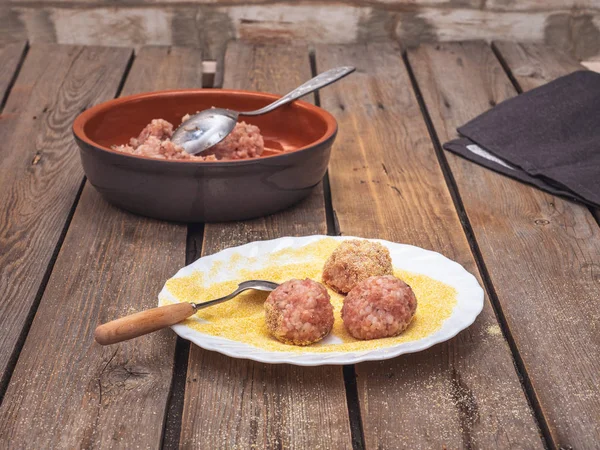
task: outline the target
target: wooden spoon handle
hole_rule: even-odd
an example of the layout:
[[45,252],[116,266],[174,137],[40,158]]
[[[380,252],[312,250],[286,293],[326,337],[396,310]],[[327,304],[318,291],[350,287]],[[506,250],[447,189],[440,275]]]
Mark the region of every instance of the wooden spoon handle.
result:
[[175,324],[194,314],[194,307],[189,303],[179,303],[175,304],[158,307],[123,317],[101,325],[96,328],[95,333],[95,341],[102,345],[110,345],[144,335]]

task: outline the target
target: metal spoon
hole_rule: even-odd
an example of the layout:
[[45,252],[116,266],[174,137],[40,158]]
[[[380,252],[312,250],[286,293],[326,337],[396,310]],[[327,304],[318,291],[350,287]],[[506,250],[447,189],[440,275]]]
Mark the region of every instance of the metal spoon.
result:
[[289,103],[305,95],[330,84],[355,71],[355,67],[338,67],[324,72],[313,78],[284,96],[270,104],[258,110],[245,112],[238,112],[230,109],[216,108],[205,110],[193,115],[179,126],[172,136],[171,141],[184,148],[187,153],[194,154],[200,154],[221,141],[232,131],[236,124],[239,115],[248,116],[256,116],[270,112],[279,107]]
[[200,303],[179,303],[158,307],[123,317],[98,326],[95,331],[95,341],[102,345],[110,345],[144,335],[178,323],[193,315],[199,310],[230,300],[246,290],[272,291],[280,285],[273,282],[261,280],[249,280],[239,284],[237,289],[229,295],[209,301]]

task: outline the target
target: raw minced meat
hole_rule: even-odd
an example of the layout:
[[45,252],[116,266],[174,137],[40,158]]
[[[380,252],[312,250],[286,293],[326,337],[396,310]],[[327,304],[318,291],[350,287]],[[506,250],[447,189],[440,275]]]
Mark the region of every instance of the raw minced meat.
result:
[[[126,153],[160,159],[197,161],[246,159],[259,157],[264,152],[264,141],[259,128],[253,125],[242,122],[237,123],[235,127],[229,135],[202,155],[192,155],[188,153],[181,147],[173,143],[170,139],[173,134],[173,124],[163,119],[154,119],[145,127],[137,138],[131,138],[129,144],[113,146],[113,149]],[[182,121],[186,120],[190,115],[185,115]]]
[[173,125],[169,122],[163,119],[154,119],[145,127],[137,138],[132,138],[130,141],[130,145],[135,148],[137,148],[141,145],[147,142],[150,137],[154,137],[160,141],[169,140],[173,133]]
[[323,271],[323,281],[333,289],[340,293],[346,294],[359,282],[372,276],[385,275],[391,275],[393,271],[391,257],[388,249],[379,243],[367,240],[356,240],[345,240],[336,249],[325,263]]
[[254,158],[258,157],[264,152],[264,141],[261,135],[258,127],[244,122],[239,122],[231,132],[224,140],[209,149],[203,153],[207,158],[213,156],[218,160],[232,160]]
[[293,279],[283,283],[270,294],[264,304],[267,329],[275,338],[284,343],[298,345],[308,345],[320,341],[331,331],[334,321],[333,307],[331,303],[329,294],[323,285],[310,279],[301,280]]
[[344,324],[348,332],[356,339],[375,339],[395,336],[403,332],[409,325],[416,311],[417,305],[417,300],[410,286],[401,280],[391,275],[371,277],[357,284],[345,298],[341,313]]

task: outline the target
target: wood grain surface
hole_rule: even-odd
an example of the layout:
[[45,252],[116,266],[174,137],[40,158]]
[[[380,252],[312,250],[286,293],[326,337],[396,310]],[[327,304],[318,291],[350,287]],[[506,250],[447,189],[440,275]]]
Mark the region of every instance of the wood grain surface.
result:
[[182,302],[148,309],[132,314],[124,316],[98,326],[95,330],[94,337],[96,342],[102,345],[110,345],[136,338],[177,324],[183,321],[195,313],[195,307],[190,303]]
[[0,108],[5,98],[8,93],[8,89],[17,72],[20,63],[26,48],[26,42],[15,42],[1,45],[0,46]]
[[[181,448],[310,448],[333,449],[352,448],[342,371],[341,367],[299,367],[287,365],[271,365],[230,358],[192,345],[190,354],[180,444]],[[258,47],[241,44],[230,44],[226,55],[223,87],[285,93],[311,77],[308,52],[305,47],[284,46],[280,47]],[[324,198],[320,186],[307,200],[288,210],[268,217],[239,223],[206,224],[202,254],[207,255],[228,247],[243,244],[252,240],[326,233]]]
[[[548,445],[558,448],[592,448],[599,439],[600,397],[597,387],[600,382],[600,335],[597,330],[598,312],[600,304],[600,279],[598,275],[600,256],[600,229],[587,209],[476,165],[446,151],[447,159],[508,327],[508,331],[514,340],[533,394],[544,416]],[[489,46],[483,43],[426,45],[409,52],[409,58],[439,139],[443,142],[455,136],[455,128],[500,102],[513,96],[516,92]],[[541,60],[529,64],[537,74],[550,73],[555,69]],[[515,65],[517,72],[526,73],[522,66]],[[512,53],[501,50],[506,59]]]
[[[30,49],[5,105],[0,122],[0,261],[0,379],[7,380],[9,366],[20,345],[23,329],[28,326],[30,312],[39,299],[47,272],[81,186],[83,176],[77,148],[71,133],[72,120],[85,108],[113,97],[116,93],[131,50],[39,44]],[[9,59],[14,64],[16,55]]]
[[[320,93],[322,106],[336,115],[340,129],[330,166],[331,190],[334,210],[341,234],[385,239],[410,244],[437,251],[462,264],[470,272],[478,277],[478,270],[453,203],[400,53],[394,45],[372,44],[364,46],[316,47],[317,71],[341,65],[356,65],[357,72]],[[472,326],[448,342],[416,354],[402,356],[389,361],[358,364],[356,370],[366,448],[543,448],[537,427],[520,384],[510,353],[490,304],[486,298],[483,312]]]
[[587,70],[580,63],[571,56],[556,49],[542,44],[520,43],[498,41],[493,43],[494,47],[508,67],[511,74],[518,83],[522,91],[527,91],[551,81],[559,77],[578,70]]
[[[186,227],[136,216],[108,205],[90,185],[86,183],[0,410],[0,448],[9,443],[16,447],[43,448],[127,448],[133,445],[140,448],[160,448],[173,370],[175,336],[169,329],[113,346],[103,347],[93,341],[93,332],[97,325],[124,315],[156,306],[157,294],[167,278],[185,263]],[[123,95],[158,89],[199,86],[202,80],[201,55],[192,49],[144,48],[137,56],[123,90]],[[128,51],[106,49],[107,54],[128,56]],[[60,130],[70,131],[71,120],[60,121]],[[94,63],[93,70],[106,71],[112,66],[105,60],[99,69]],[[117,80],[124,72],[125,66],[112,69]],[[37,74],[40,80],[53,74]],[[80,170],[78,161],[72,172]],[[46,138],[45,145],[53,140]]]

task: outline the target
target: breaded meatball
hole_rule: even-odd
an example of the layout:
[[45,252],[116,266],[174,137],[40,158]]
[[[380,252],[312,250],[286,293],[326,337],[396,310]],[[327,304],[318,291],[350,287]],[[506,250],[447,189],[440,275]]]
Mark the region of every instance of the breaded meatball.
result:
[[356,339],[374,339],[395,336],[403,332],[408,326],[416,311],[417,305],[417,300],[410,286],[394,276],[387,275],[371,277],[357,284],[345,298],[341,313],[344,324],[349,333]]
[[293,279],[283,283],[270,293],[265,303],[266,324],[269,331],[275,338],[284,343],[304,346],[312,344],[321,340],[331,331],[334,321],[333,309],[327,289],[321,284],[309,279],[301,280]]
[[379,243],[366,240],[347,240],[342,242],[338,248],[333,252],[324,265],[323,274],[323,281],[333,289],[342,294],[348,293],[356,284],[372,276],[389,275],[393,274],[391,258],[388,249]]

